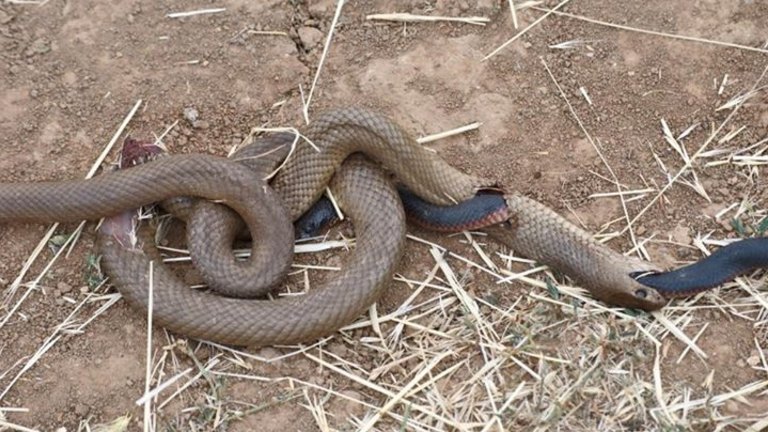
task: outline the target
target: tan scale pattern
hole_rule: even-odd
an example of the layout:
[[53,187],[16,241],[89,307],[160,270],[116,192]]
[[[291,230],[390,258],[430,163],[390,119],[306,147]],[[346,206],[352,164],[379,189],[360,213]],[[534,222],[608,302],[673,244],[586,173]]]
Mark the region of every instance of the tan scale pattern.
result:
[[652,310],[662,307],[667,302],[658,292],[637,282],[629,276],[633,272],[658,269],[647,262],[623,255],[596,241],[588,233],[574,225],[548,207],[532,199],[516,194],[509,194],[506,199],[510,212],[514,216],[508,224],[495,225],[486,229],[491,236],[523,255],[536,260],[575,279],[591,292],[593,296],[610,304]]
[[[405,220],[396,191],[380,170],[368,163],[356,158],[347,161],[334,179],[333,185],[345,210],[355,225],[357,246],[341,270],[331,280],[302,296],[280,298],[276,300],[235,299],[190,289],[163,266],[155,267],[153,319],[162,326],[189,337],[235,345],[256,346],[283,343],[287,344],[308,341],[330,334],[356,318],[378,299],[383,288],[390,279],[402,255],[405,239]],[[111,236],[99,236],[99,244],[103,254],[102,263],[127,300],[138,309],[146,311],[149,285],[148,272],[150,258],[144,252],[121,247]],[[146,246],[150,256],[156,254],[150,240]]]
[[[180,195],[197,196],[214,200],[222,200],[247,221],[248,227],[261,240],[254,242],[254,256],[259,256],[258,245],[291,249],[292,229],[289,222],[306,210],[320,194],[338,166],[350,154],[361,150],[383,163],[417,194],[438,205],[467,199],[489,182],[462,174],[409,138],[403,130],[383,116],[360,109],[342,109],[320,116],[305,133],[322,151],[302,144],[272,183],[289,205],[285,211],[258,175],[237,163],[220,158],[199,155],[177,156],[85,181],[0,185],[0,221],[23,220],[37,222],[92,219]],[[382,173],[359,160],[346,163],[334,182],[342,205],[355,224],[358,240],[357,249],[338,277],[306,295],[274,301],[232,299],[189,290],[162,266],[155,268],[155,320],[169,329],[192,337],[240,345],[259,345],[307,341],[331,333],[355,318],[374,302],[391,276],[403,250],[405,222],[396,192]],[[628,277],[631,272],[651,268],[647,263],[626,257],[594,241],[591,236],[540,203],[515,194],[507,196],[511,221],[487,228],[491,234],[520,253],[543,262],[583,283],[596,297],[613,304],[650,309],[661,307],[664,299]],[[110,236],[100,235],[104,266],[114,283],[134,306],[146,309],[149,261],[155,252],[149,249],[149,255],[120,245]]]

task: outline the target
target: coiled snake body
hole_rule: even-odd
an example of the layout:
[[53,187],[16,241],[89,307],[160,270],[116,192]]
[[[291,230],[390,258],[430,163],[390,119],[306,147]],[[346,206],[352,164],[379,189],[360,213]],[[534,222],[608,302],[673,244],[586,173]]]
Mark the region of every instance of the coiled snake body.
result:
[[[361,152],[385,166],[411,191],[433,205],[444,206],[466,201],[480,190],[493,186],[489,181],[463,174],[415,142],[400,127],[383,116],[357,107],[325,112],[303,132],[318,149],[300,141],[280,171],[267,188],[264,178],[275,160],[280,160],[290,146],[260,156],[242,152],[237,158],[256,163],[249,168],[230,160],[204,155],[172,156],[84,181],[0,185],[0,221],[73,221],[111,216],[100,230],[98,241],[105,270],[129,302],[140,309],[147,310],[150,260],[160,257],[149,240],[136,242],[128,234],[131,217],[119,215],[127,210],[182,195],[220,201],[238,214],[206,201],[186,203],[187,208],[208,216],[191,215],[187,220],[191,238],[226,231],[219,241],[203,241],[191,248],[201,264],[203,276],[220,292],[244,279],[243,274],[260,274],[256,269],[273,267],[264,278],[231,290],[238,295],[258,284],[264,291],[275,285],[288,265],[294,231],[289,223],[303,214],[331,183],[342,208],[354,223],[357,239],[356,249],[339,275],[303,296],[273,300],[235,299],[188,289],[162,265],[153,266],[154,320],[172,330],[195,338],[240,345],[261,345],[307,341],[331,333],[358,316],[376,299],[394,271],[402,253],[405,236],[405,218],[396,190],[381,170],[359,157],[347,158],[352,153]],[[595,297],[612,304],[649,310],[660,308],[666,301],[657,291],[637,282],[631,274],[659,270],[645,262],[624,256],[594,241],[591,236],[538,202],[513,193],[502,196],[506,207],[502,222],[486,228],[490,234],[522,254],[552,266],[582,283]],[[224,256],[243,219],[254,238],[250,262],[242,264]],[[230,276],[223,284],[219,278]]]

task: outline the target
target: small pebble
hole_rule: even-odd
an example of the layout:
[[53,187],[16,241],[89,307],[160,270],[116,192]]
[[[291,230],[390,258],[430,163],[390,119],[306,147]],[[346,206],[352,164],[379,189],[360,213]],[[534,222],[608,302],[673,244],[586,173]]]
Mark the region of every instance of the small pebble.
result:
[[728,413],[735,413],[739,411],[739,405],[736,401],[732,400],[728,400],[725,404],[724,407],[724,411]]
[[355,401],[364,401],[365,397],[359,392],[352,390],[344,390],[339,393],[347,397],[343,398],[344,399],[339,398],[338,405],[334,411],[339,416],[343,418],[349,418],[353,416],[360,417],[365,413],[366,407],[361,403]]
[[298,33],[299,38],[306,49],[311,49],[320,42],[323,38],[323,33],[314,27],[309,27],[306,26],[299,28]]
[[65,294],[71,292],[73,287],[65,282],[62,281],[57,284],[57,289],[61,294]]
[[199,113],[198,112],[195,108],[191,107],[186,107],[183,111],[184,118],[191,124],[193,124],[197,121]]
[[308,2],[309,4],[308,8],[311,15],[316,16],[321,16],[329,11],[329,7],[328,2],[322,1],[315,1],[313,2]]
[[346,355],[347,351],[347,349],[342,343],[334,342],[329,344],[328,349],[331,353],[337,356],[342,358]]
[[323,377],[320,375],[313,375],[313,376],[309,378],[309,382],[316,385],[321,386],[325,385]]
[[270,347],[264,347],[257,352],[256,355],[267,360],[272,360],[277,358],[281,356],[281,352],[274,348]]
[[40,55],[48,53],[51,49],[50,42],[44,39],[37,39],[32,42],[28,49],[26,50],[25,54],[28,58],[36,55]]
[[84,404],[77,404],[75,407],[75,414],[82,418],[86,416],[90,410],[88,406]]
[[14,16],[9,14],[2,10],[0,10],[0,24],[6,24],[13,20]]

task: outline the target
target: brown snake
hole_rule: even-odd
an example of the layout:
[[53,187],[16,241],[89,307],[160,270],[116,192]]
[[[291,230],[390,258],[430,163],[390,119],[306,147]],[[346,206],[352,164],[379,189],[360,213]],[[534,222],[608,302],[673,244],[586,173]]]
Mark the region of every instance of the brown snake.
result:
[[[332,111],[319,116],[303,133],[319,148],[319,152],[302,141],[271,183],[287,207],[287,216],[279,205],[262,205],[260,200],[275,202],[275,197],[254,172],[234,162],[207,156],[173,156],[120,172],[106,174],[86,181],[0,185],[0,221],[74,221],[115,215],[132,208],[180,195],[222,200],[242,217],[254,237],[252,264],[269,264],[270,258],[259,245],[283,252],[291,247],[289,221],[299,216],[321,195],[336,170],[351,153],[360,151],[380,162],[416,194],[433,203],[447,205],[470,198],[480,189],[491,186],[491,182],[463,174],[417,143],[397,125],[386,118],[363,109],[351,108]],[[307,341],[331,333],[358,316],[375,301],[397,265],[403,247],[405,224],[396,193],[381,171],[360,160],[348,160],[333,181],[345,213],[352,219],[357,237],[356,250],[336,278],[300,297],[281,298],[275,301],[232,299],[188,289],[161,265],[154,268],[154,317],[159,324],[190,337],[240,345],[261,345]],[[649,310],[661,308],[665,302],[661,295],[630,278],[630,272],[656,268],[645,262],[624,256],[593,240],[591,236],[538,202],[510,192],[506,197],[510,219],[487,229],[490,234],[519,253],[549,265],[582,283],[596,297],[612,304]],[[148,262],[157,256],[150,244],[146,253],[110,235],[100,234],[99,241],[104,266],[114,283],[133,306],[147,309]]]

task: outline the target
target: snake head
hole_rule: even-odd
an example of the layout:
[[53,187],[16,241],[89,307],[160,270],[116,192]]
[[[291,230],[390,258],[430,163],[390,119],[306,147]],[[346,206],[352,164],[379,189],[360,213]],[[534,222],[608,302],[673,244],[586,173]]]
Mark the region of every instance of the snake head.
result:
[[591,293],[595,298],[612,305],[649,311],[662,308],[668,301],[656,290],[640,283],[630,275],[639,271],[659,271],[652,264],[632,257],[628,257],[595,240],[591,235],[573,224],[543,204],[519,194],[508,194],[505,199],[511,216],[506,222],[485,228],[492,237],[516,251],[550,267],[572,278]]
[[595,296],[608,303],[648,311],[656,310],[665,306],[668,301],[660,292],[653,288],[638,282],[634,276],[638,273],[659,272],[658,268],[652,264],[638,259],[617,254],[611,254],[611,262],[601,276],[594,278],[590,283],[600,285],[591,290]]

